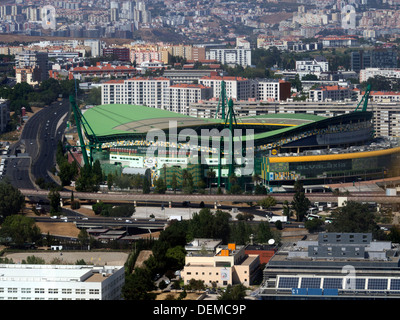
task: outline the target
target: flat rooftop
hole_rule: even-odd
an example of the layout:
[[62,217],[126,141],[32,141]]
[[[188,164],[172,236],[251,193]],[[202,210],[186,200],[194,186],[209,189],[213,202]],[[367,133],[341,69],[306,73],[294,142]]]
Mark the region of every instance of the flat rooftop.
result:
[[[56,282],[63,282],[76,281],[80,282],[91,281],[101,282],[108,277],[102,275],[103,270],[108,276],[124,266],[107,266],[107,268],[84,265],[53,265],[9,264],[0,264],[0,281],[34,282],[45,282],[49,281]],[[96,275],[100,275],[102,277],[96,277]]]

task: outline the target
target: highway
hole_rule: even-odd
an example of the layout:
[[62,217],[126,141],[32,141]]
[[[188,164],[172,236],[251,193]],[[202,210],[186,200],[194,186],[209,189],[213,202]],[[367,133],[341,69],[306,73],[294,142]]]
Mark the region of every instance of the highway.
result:
[[36,222],[56,222],[63,223],[67,222],[71,223],[75,223],[78,228],[117,228],[121,227],[138,228],[149,230],[156,230],[163,229],[167,223],[167,220],[159,219],[152,221],[148,219],[137,219],[128,217],[128,218],[123,217],[119,218],[109,217],[87,217],[77,214],[72,213],[68,214],[65,214],[61,217],[34,217]]
[[25,123],[20,139],[10,147],[10,154],[6,157],[7,161],[6,172],[5,177],[9,180],[11,184],[18,188],[23,188],[34,189],[34,181],[41,176],[47,182],[54,182],[48,174],[48,172],[55,164],[55,153],[57,143],[61,138],[65,128],[69,110],[69,99],[64,99],[61,101],[57,101],[37,112]]

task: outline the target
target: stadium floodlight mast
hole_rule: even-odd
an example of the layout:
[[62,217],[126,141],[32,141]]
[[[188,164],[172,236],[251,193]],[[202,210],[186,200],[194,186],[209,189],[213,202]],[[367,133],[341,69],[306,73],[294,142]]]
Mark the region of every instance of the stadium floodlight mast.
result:
[[[84,162],[85,166],[86,165],[92,166],[93,160],[93,153],[92,151],[94,148],[99,149],[101,148],[101,144],[98,139],[87,120],[85,118],[78,107],[77,108],[76,101],[74,95],[70,95],[69,98],[76,124],[77,129]],[[83,135],[83,130],[90,143],[86,145]],[[90,156],[88,156],[86,148],[89,147],[90,152]]]

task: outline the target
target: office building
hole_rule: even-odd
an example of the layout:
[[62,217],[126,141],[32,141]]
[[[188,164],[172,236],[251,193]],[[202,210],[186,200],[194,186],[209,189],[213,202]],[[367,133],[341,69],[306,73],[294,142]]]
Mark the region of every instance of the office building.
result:
[[363,69],[372,68],[397,68],[397,53],[394,49],[390,48],[382,48],[378,49],[361,51],[355,51],[351,53],[351,70],[358,72]]
[[181,276],[185,285],[192,279],[204,281],[204,285],[211,286],[215,283],[217,287],[237,284],[241,283],[245,286],[251,285],[258,274],[259,266],[259,256],[251,254],[245,255],[245,246],[238,246],[233,243],[226,245],[219,245],[215,247],[215,251],[211,252],[204,250],[197,252],[193,250],[188,253],[185,258],[185,266],[181,272]]
[[1,276],[0,281],[0,299],[3,300],[121,300],[121,289],[125,281],[124,266],[104,266],[98,267],[87,265],[40,265],[18,264],[2,264],[0,267]]

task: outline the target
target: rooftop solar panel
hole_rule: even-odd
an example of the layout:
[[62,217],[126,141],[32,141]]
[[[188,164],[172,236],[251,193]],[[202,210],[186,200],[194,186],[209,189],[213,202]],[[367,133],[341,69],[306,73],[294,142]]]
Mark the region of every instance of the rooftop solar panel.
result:
[[299,278],[297,277],[280,277],[279,279],[278,288],[298,288]]
[[321,284],[321,278],[310,278],[304,277],[306,278],[302,278],[301,284],[301,288],[320,288]]

